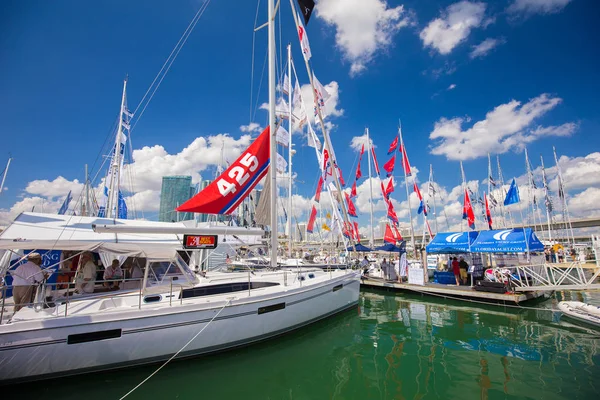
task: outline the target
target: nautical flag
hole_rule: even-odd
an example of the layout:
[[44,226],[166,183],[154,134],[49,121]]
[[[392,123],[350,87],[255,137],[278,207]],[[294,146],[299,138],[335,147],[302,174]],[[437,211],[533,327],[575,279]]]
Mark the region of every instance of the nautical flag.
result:
[[63,203],[58,212],[59,215],[64,215],[68,209],[69,204],[71,201],[72,200],[71,191],[69,191]]
[[427,208],[424,203],[422,195],[416,182],[414,182],[413,185],[413,189],[417,196],[420,202],[418,210],[418,214],[424,213],[424,216],[427,216]]
[[341,169],[342,168],[340,168],[336,166],[338,172],[338,176],[341,186],[344,187],[346,186]]
[[486,193],[484,192],[485,209],[485,213],[488,224],[489,229],[491,230],[493,229],[492,224],[492,217],[490,209],[488,203],[488,198]]
[[277,161],[276,163],[277,171],[282,174],[286,172],[287,166],[287,162],[278,152],[277,155]]
[[331,175],[331,172],[329,172],[331,168],[330,167],[329,151],[325,148],[323,151],[322,160],[322,167],[321,165],[322,174],[324,181],[327,177],[327,175]]
[[390,145],[388,151],[388,155],[394,152],[396,149],[398,145],[399,138],[397,135],[394,140]]
[[317,136],[316,135],[310,124],[309,125],[307,142],[308,146],[312,147],[320,151],[321,149],[321,143]]
[[389,161],[384,164],[384,169],[387,173],[387,177],[388,177],[392,176],[395,165],[395,162],[396,156],[394,153],[394,155]]
[[489,179],[490,184],[495,187],[497,186],[496,182],[495,181],[491,175],[490,175],[488,179]]
[[284,76],[284,82],[283,80],[282,90],[283,94],[288,95],[289,95],[290,87],[290,82],[286,72],[286,74]]
[[301,49],[305,60],[307,62],[310,60],[311,56],[311,52],[309,42],[304,26],[298,15],[298,33],[300,44]]
[[311,211],[309,219],[307,226],[307,232],[312,233],[313,233],[314,226],[316,218],[317,211],[314,205],[313,204]]
[[128,212],[126,203],[121,191],[119,191],[118,194],[118,207],[117,218],[122,219],[127,219],[127,216]]
[[429,182],[429,186],[428,187],[429,193],[435,195],[435,193],[437,193],[433,184],[434,183]]
[[397,224],[393,224],[393,227],[396,239],[398,240],[396,241],[402,241],[403,239],[402,235],[401,234],[396,225]]
[[297,0],[300,10],[304,19],[304,24],[308,24],[311,15],[315,4],[314,0]]
[[490,193],[488,197],[490,200],[492,209],[493,208],[495,208],[498,204],[492,193]]
[[384,237],[384,242],[394,244],[396,243],[396,239],[391,229],[389,224],[386,224],[385,232]]
[[276,142],[286,147],[290,146],[289,145],[289,136],[290,136],[287,130],[281,125],[277,128]]
[[321,229],[322,227],[322,230],[330,232],[331,230],[329,226],[325,223],[323,223]]
[[558,197],[564,199],[565,197],[564,188],[561,177],[562,176],[558,175]]
[[393,191],[394,193],[393,177],[390,177],[384,193],[385,197],[388,198]]
[[326,114],[324,111],[325,105],[331,96],[330,95],[325,88],[319,81],[313,71],[313,84],[315,93],[314,94],[315,107],[314,112],[315,117],[318,113],[319,110],[324,118]]
[[356,181],[355,181],[352,186],[350,196],[352,197],[356,197],[357,195],[357,190]]
[[468,192],[465,188],[464,194],[463,211],[463,216],[462,218],[467,220],[468,224],[471,229],[475,229],[475,217],[474,213],[469,196]]
[[380,185],[382,194],[384,198],[384,200],[386,200],[387,202],[388,199],[386,195],[386,190],[384,186],[383,181],[380,181]]
[[387,201],[388,208],[387,217],[395,223],[398,223],[398,218],[395,212],[393,205],[391,201],[389,201],[388,203]]
[[355,179],[357,180],[361,178],[362,176],[360,160],[359,158],[359,161],[357,165],[356,175]]
[[377,160],[374,149],[374,147],[371,147],[371,153],[372,153],[375,170],[378,176],[379,174],[380,176],[380,171]]
[[364,143],[363,142],[361,149],[359,157],[359,160],[363,160],[362,159],[365,149]]
[[279,102],[281,103],[276,105],[276,110],[275,110],[277,118],[288,120],[289,118],[289,109],[286,101],[285,100],[280,98]]
[[320,197],[324,181],[322,175],[319,179],[315,195],[315,201],[318,202],[320,201]]
[[360,236],[358,224],[356,221],[353,223],[354,227],[354,232],[355,238],[359,244],[360,242]]
[[351,199],[349,195],[345,192],[344,193],[347,204],[348,210],[348,215],[350,215],[352,217],[358,217],[356,212],[356,208]]
[[343,227],[343,233],[342,231],[343,236],[344,236],[349,239],[353,237],[353,234],[351,235],[351,231],[353,233],[353,231],[352,226],[350,223],[350,228],[349,230],[348,223],[344,222]]
[[505,206],[517,203],[521,200],[520,199],[518,187],[514,178],[513,178],[512,182],[505,198],[504,203]]
[[401,146],[402,159],[402,163],[405,173],[406,176],[411,176],[411,169],[409,161],[407,155],[406,151],[405,146]]
[[326,219],[331,219],[331,215],[328,211],[326,214]]

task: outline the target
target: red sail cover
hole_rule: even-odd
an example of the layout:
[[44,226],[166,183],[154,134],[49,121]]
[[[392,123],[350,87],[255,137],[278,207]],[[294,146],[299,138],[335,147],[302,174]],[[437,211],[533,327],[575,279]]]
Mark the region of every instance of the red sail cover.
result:
[[389,224],[386,224],[386,226],[384,238],[384,242],[389,242],[387,243],[395,244],[396,243],[396,239],[391,229]]
[[411,176],[411,170],[409,161],[407,155],[406,151],[405,146],[402,146],[401,150],[402,154],[402,163],[405,173],[406,176]]
[[180,212],[189,212],[211,214],[231,214],[246,197],[250,194],[252,190],[267,173],[270,160],[270,140],[269,127],[267,127],[239,158],[222,174],[203,190],[180,206],[176,210]]
[[471,202],[468,193],[467,189],[465,189],[464,197],[463,214],[463,219],[467,219],[468,224],[471,229],[475,229],[475,217]]
[[396,149],[398,145],[398,142],[399,138],[397,135],[394,140],[390,145],[388,151],[388,155],[394,152]]
[[389,161],[384,164],[384,168],[387,173],[387,177],[389,177],[392,175],[395,165],[396,156],[394,153],[394,155]]
[[312,233],[313,233],[314,226],[316,218],[317,211],[314,205],[313,204],[311,211],[311,212],[307,226],[307,232]]

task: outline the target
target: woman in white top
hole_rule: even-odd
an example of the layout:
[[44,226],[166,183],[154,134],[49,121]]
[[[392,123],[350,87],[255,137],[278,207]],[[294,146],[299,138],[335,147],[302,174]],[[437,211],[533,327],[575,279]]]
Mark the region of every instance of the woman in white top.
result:
[[82,266],[80,268],[77,275],[76,282],[76,290],[80,293],[93,293],[95,284],[96,276],[96,265],[93,263],[91,253],[85,253],[82,255],[81,262]]

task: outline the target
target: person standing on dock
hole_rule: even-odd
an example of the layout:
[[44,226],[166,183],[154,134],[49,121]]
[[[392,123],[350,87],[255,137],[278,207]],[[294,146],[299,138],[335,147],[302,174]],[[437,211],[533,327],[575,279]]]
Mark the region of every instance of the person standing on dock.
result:
[[370,264],[368,259],[366,255],[365,255],[363,260],[361,261],[360,266],[361,267],[363,271],[363,275],[368,275],[369,270],[369,266]]
[[468,268],[469,266],[467,262],[465,261],[463,256],[460,256],[459,264],[460,272],[460,278],[462,282],[463,286],[467,284],[468,273],[467,275]]
[[386,260],[386,258],[383,258],[383,260],[380,266],[383,272],[384,279],[389,280],[390,278],[390,265]]
[[452,266],[453,273],[455,277],[456,282],[456,286],[460,286],[460,280],[459,282],[460,276],[460,266],[457,257],[453,257],[451,266]]

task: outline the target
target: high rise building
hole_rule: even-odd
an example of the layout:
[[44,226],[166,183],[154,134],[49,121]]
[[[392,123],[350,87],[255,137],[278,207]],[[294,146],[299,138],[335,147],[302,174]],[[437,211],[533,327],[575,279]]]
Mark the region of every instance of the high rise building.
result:
[[188,220],[193,218],[193,213],[178,213],[175,209],[196,194],[196,187],[192,185],[192,176],[164,176],[162,180],[162,185],[160,198],[159,221],[164,222],[168,222]]
[[[201,222],[208,222],[210,214],[198,214],[198,221]],[[203,180],[200,184],[200,190],[203,190],[213,182],[210,180]]]

